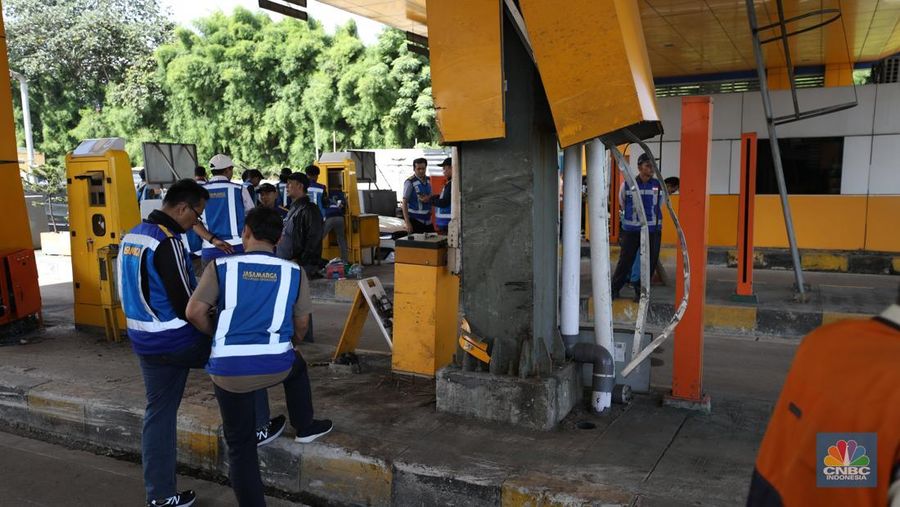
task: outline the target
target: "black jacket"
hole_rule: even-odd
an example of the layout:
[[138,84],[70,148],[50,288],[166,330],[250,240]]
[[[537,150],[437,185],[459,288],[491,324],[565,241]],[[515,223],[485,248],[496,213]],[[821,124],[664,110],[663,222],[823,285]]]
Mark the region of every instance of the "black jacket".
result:
[[[323,219],[318,206],[306,196],[293,202],[286,218],[284,234],[290,236],[290,259],[305,267],[320,265],[322,256]],[[278,254],[281,258],[281,249]]]

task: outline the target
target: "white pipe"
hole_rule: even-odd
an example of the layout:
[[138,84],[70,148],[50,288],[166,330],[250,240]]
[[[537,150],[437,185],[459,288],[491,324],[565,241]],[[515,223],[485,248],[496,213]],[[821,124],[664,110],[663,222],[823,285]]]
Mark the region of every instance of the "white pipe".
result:
[[33,167],[34,163],[34,154],[29,97],[29,89],[27,81],[25,77],[17,72],[10,70],[10,75],[19,81],[23,115],[24,123],[24,131],[26,144],[27,158],[27,167]]
[[[590,245],[592,291],[594,304],[594,325],[595,343],[611,357],[613,353],[609,246],[608,241],[608,172],[609,168],[608,159],[603,143],[596,139],[587,144],[587,169],[589,208],[589,221],[593,238]],[[612,392],[615,382],[614,362],[610,361],[612,367],[602,374],[601,382],[603,389],[592,392],[592,407],[597,412],[601,412],[609,408],[612,402]]]
[[581,221],[582,189],[581,175],[582,159],[582,146],[579,144],[565,149],[564,154],[562,244],[562,262],[560,316],[560,331],[567,348],[577,341],[579,330],[580,279]]

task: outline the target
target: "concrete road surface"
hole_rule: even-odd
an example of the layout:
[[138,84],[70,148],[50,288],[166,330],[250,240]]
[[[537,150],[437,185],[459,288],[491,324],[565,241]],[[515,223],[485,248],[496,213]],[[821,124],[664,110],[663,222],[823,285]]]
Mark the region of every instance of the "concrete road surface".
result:
[[[141,465],[91,453],[67,448],[7,433],[0,432],[0,505],[11,506],[50,506],[73,505],[144,506],[144,492]],[[199,494],[194,506],[232,506],[237,504],[230,487],[181,475],[178,479],[178,489],[193,489]],[[272,507],[299,505],[281,499],[267,498],[268,505]]]

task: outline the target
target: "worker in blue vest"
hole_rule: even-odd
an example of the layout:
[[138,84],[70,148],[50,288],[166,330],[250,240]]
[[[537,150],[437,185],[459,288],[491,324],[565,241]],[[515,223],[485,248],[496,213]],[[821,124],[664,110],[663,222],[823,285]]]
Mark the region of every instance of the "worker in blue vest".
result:
[[307,194],[310,200],[318,206],[319,210],[323,217],[325,216],[327,193],[326,187],[318,182],[318,179],[320,175],[320,168],[315,165],[310,165],[305,168],[305,172],[310,181],[310,185]]
[[[633,301],[638,302],[640,298],[640,252],[638,251],[633,264],[630,277],[630,282],[634,289]],[[669,177],[664,180],[667,190],[667,194],[671,196],[677,194],[680,186],[680,179],[677,177]],[[665,281],[665,272],[658,261],[655,267],[655,271],[660,273],[660,275]]]
[[[222,418],[224,436],[228,447],[229,473],[232,486],[240,506],[264,506],[265,502],[254,435],[253,392],[282,383],[290,420],[296,432],[295,442],[308,443],[331,431],[332,421],[314,419],[308,370],[298,346],[306,330],[311,311],[310,293],[304,271],[294,262],[277,258],[273,252],[282,232],[282,219],[274,209],[261,207],[253,210],[247,215],[242,235],[244,254],[216,259],[214,269],[206,270],[187,308],[188,319],[200,330],[215,337],[206,369],[212,379]],[[218,308],[218,318],[214,319],[209,311]]]
[[413,161],[414,175],[405,180],[404,185],[402,203],[402,211],[408,234],[418,233],[435,232],[432,226],[431,209],[432,192],[429,178],[427,174],[427,160],[423,158],[418,158]]
[[216,154],[209,163],[212,176],[204,187],[211,195],[203,216],[203,223],[194,227],[195,232],[204,240],[201,257],[203,267],[216,258],[242,251],[240,235],[243,228],[244,216],[255,206],[247,190],[240,184],[231,181],[233,174],[233,161],[228,155]]
[[[620,206],[624,211],[622,222],[622,231],[620,235],[620,253],[617,265],[611,281],[612,298],[618,298],[622,287],[629,282],[633,264],[638,253],[640,245],[641,220],[634,202],[631,190],[623,183],[620,187],[618,195]],[[648,223],[650,255],[649,261],[650,271],[649,276],[652,278],[658,261],[661,241],[662,217],[660,206],[662,198],[660,182],[653,177],[653,169],[648,155],[644,153],[638,159],[638,174],[636,178],[637,186]]]
[[246,169],[242,174],[242,185],[247,191],[255,207],[258,203],[258,196],[256,190],[263,178],[261,171],[257,169]]
[[439,234],[447,235],[449,224],[452,217],[452,199],[451,197],[452,193],[451,189],[453,173],[452,159],[448,156],[440,165],[443,169],[443,173],[446,179],[446,182],[443,187],[440,195],[432,198],[432,204],[436,207],[435,216],[436,227]]
[[325,205],[323,235],[323,242],[328,241],[329,232],[334,231],[339,248],[341,258],[345,263],[349,261],[348,252],[348,248],[346,239],[345,220],[346,198],[341,186],[337,185],[327,192]]
[[279,174],[279,182],[277,186],[279,197],[279,205],[289,209],[291,205],[292,200],[287,190],[287,185],[288,177],[294,172],[289,168],[284,167]]
[[[197,283],[182,241],[183,232],[199,222],[209,197],[208,191],[190,178],[175,183],[168,191],[159,210],[155,210],[143,221],[122,238],[117,264],[118,290],[127,322],[127,331],[133,350],[137,354],[144,381],[147,401],[142,432],[142,461],[148,506],[190,506],[196,497],[193,491],[177,492],[176,487],[176,432],[177,411],[183,395],[189,369],[204,367],[210,353],[210,339],[186,320],[186,307]],[[251,418],[267,422],[260,425],[268,435],[280,434],[285,424],[283,415],[269,422],[264,390],[254,396],[256,410],[251,410]],[[265,414],[259,411],[265,401]],[[264,438],[259,445],[272,440]]]

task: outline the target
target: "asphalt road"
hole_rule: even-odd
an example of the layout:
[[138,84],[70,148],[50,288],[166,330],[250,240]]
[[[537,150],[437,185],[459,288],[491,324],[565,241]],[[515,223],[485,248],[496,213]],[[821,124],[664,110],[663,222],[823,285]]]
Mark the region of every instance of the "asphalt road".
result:
[[[0,506],[51,506],[74,505],[135,506],[145,506],[141,466],[137,464],[87,452],[68,448],[7,433],[0,433]],[[230,487],[186,476],[178,476],[178,489],[193,489],[199,496],[194,506],[232,506],[237,504]],[[267,498],[267,504],[272,507],[282,507],[296,504],[279,499]]]

